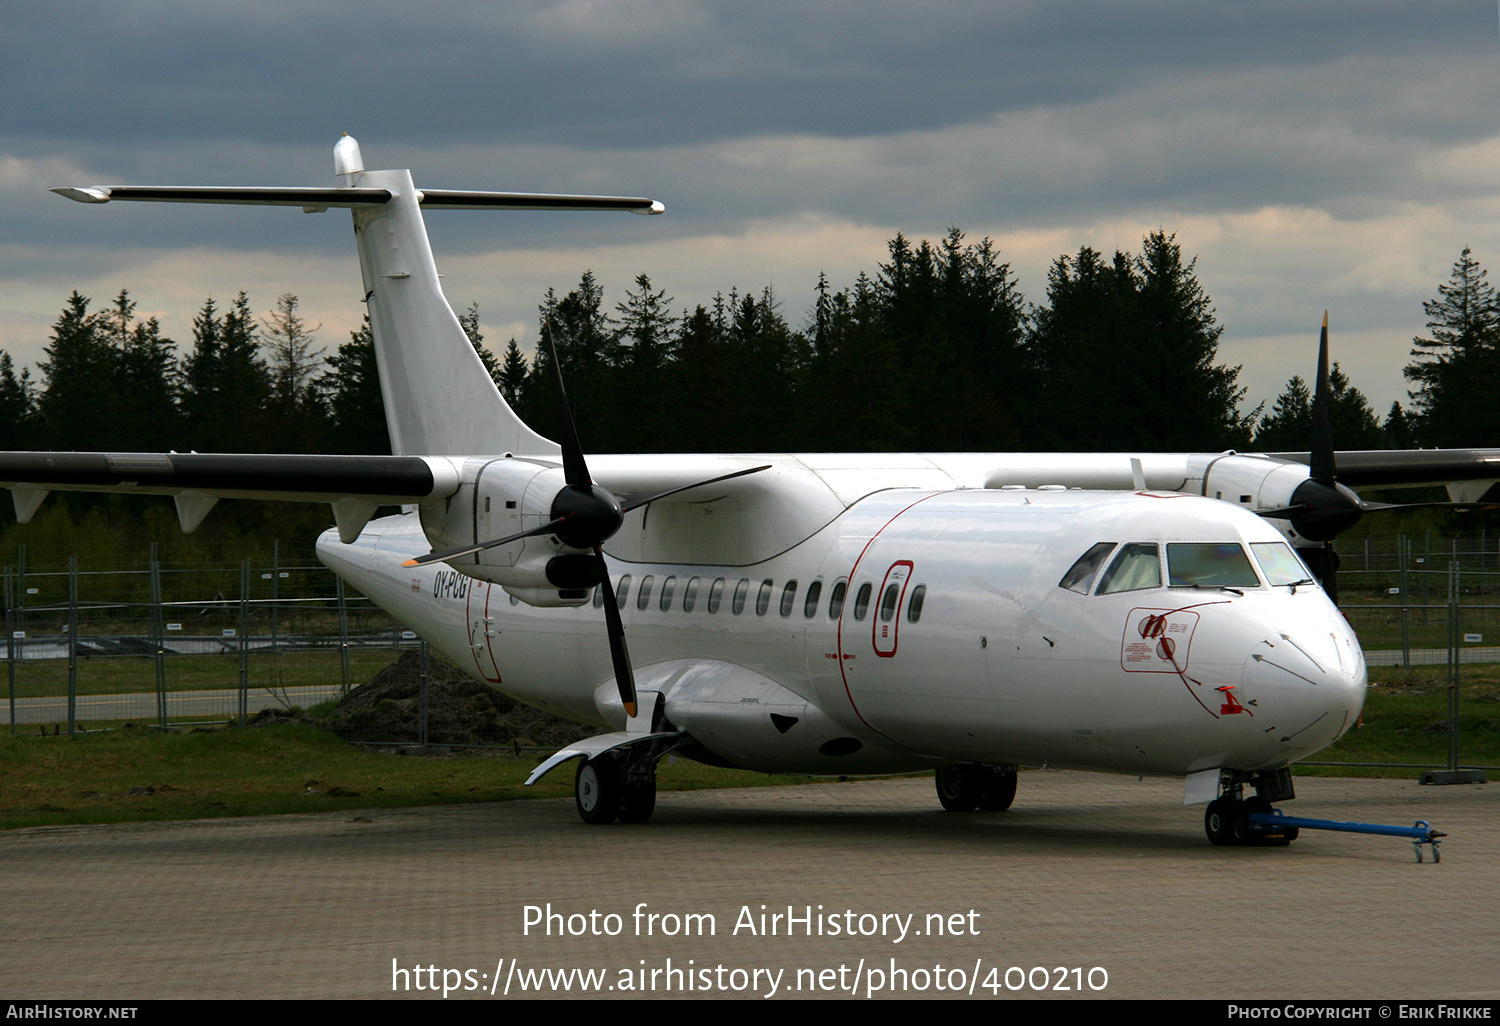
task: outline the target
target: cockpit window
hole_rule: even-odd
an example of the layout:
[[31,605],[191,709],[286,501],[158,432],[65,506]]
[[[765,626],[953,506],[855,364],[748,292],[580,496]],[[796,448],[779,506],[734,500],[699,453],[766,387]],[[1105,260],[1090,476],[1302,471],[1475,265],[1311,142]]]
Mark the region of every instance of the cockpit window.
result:
[[1315,584],[1313,576],[1304,563],[1286,543],[1280,542],[1251,543],[1251,548],[1269,583],[1273,586]]
[[1119,554],[1102,577],[1096,594],[1101,595],[1161,587],[1160,560],[1158,546],[1153,543],[1130,543],[1123,546]]
[[1114,549],[1116,542],[1101,542],[1090,547],[1073,565],[1060,581],[1059,586],[1065,589],[1086,595],[1109,553]]
[[1260,582],[1242,546],[1234,543],[1169,543],[1167,549],[1170,587],[1219,587],[1252,588],[1260,587]]

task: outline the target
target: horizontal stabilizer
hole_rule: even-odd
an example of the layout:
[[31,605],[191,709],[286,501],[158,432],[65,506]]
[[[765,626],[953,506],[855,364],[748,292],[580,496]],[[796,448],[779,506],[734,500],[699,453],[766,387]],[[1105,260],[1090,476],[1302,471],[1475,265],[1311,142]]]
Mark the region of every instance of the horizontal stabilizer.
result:
[[377,188],[294,188],[272,187],[96,187],[82,188],[61,187],[50,190],[67,198],[86,203],[104,203],[117,200],[164,202],[291,206],[322,208],[332,207],[373,207],[388,203],[392,195],[389,190]]
[[[180,187],[95,186],[55,188],[51,191],[78,202],[95,204],[116,201],[132,201],[287,206],[309,209],[381,207],[392,199],[392,192],[384,188],[336,187],[321,188],[261,187]],[[646,215],[663,213],[664,205],[648,198],[444,190],[421,190],[417,195],[420,206],[437,209],[547,210],[618,210]]]

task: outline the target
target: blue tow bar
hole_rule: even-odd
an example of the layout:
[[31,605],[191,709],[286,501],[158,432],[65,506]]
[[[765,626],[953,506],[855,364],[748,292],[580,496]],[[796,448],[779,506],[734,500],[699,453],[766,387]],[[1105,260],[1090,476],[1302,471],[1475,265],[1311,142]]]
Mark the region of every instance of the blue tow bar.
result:
[[1404,837],[1411,838],[1417,862],[1423,862],[1422,845],[1431,845],[1433,862],[1441,862],[1439,839],[1447,835],[1431,827],[1427,821],[1417,821],[1413,827],[1405,827],[1285,816],[1279,809],[1268,813],[1255,812],[1248,814],[1252,829],[1258,832],[1279,832],[1289,829],[1312,829]]

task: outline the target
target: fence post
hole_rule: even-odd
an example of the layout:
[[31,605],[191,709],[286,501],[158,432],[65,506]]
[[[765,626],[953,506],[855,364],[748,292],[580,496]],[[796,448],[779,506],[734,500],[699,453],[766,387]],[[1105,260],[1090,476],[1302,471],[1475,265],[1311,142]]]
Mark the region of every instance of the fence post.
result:
[[13,566],[7,565],[4,571],[5,627],[6,632],[8,689],[9,697],[10,735],[15,736],[16,720],[15,649],[14,602],[13,587],[14,589]]
[[348,636],[348,625],[345,587],[343,579],[335,574],[338,614],[341,664],[341,697],[347,697],[351,688],[352,677]]
[[1401,598],[1401,615],[1402,663],[1404,669],[1410,669],[1410,614],[1408,565],[1410,553],[1410,539],[1405,534],[1397,536],[1399,577],[1398,581]]
[[247,718],[248,702],[249,651],[248,646],[248,611],[250,580],[250,561],[248,558],[241,561],[241,582],[238,625],[239,659],[238,718],[239,726],[244,726]]
[[1449,633],[1448,644],[1448,770],[1455,773],[1458,769],[1459,747],[1459,667],[1461,634],[1459,608],[1461,573],[1459,563],[1455,560],[1449,564],[1448,597]]
[[419,745],[425,748],[428,743],[428,725],[429,703],[430,660],[428,643],[423,639],[420,646],[420,684],[419,707]]
[[68,568],[68,697],[67,710],[69,735],[74,736],[76,729],[77,665],[77,651],[78,631],[77,556],[69,556]]
[[158,727],[165,731],[167,724],[167,696],[165,676],[164,632],[158,543],[152,542],[150,548],[150,620],[155,663],[158,715]]
[[279,590],[279,540],[274,540],[273,545],[271,584],[271,651],[280,652],[279,637],[279,612],[278,608]]

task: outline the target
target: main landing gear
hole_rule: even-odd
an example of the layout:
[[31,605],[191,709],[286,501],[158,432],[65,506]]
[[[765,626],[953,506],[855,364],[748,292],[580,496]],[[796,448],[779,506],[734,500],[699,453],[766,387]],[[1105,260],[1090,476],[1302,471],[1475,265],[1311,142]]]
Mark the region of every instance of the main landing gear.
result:
[[1015,797],[1018,768],[1012,765],[989,766],[978,764],[954,764],[937,769],[935,777],[938,797],[945,810],[952,812],[987,811],[1004,811],[1010,807]]
[[656,774],[657,757],[650,756],[631,758],[629,751],[614,750],[580,761],[575,778],[575,800],[580,817],[588,824],[606,825],[618,820],[623,823],[643,823],[649,820],[654,811],[657,791]]

